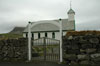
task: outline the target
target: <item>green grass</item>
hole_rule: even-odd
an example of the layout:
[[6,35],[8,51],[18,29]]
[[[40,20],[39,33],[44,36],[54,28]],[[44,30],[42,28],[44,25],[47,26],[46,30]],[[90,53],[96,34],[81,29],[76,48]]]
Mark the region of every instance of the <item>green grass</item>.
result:
[[22,38],[24,36],[21,34],[14,34],[6,33],[4,34],[0,34],[0,39],[4,39],[13,38]]

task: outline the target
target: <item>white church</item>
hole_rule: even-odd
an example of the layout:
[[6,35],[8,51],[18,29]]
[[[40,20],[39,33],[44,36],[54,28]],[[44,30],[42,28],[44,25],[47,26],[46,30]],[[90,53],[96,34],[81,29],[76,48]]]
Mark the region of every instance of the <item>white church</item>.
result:
[[[59,23],[60,22],[59,19],[57,20],[46,20],[34,22],[31,23],[32,27],[31,28],[31,33],[32,39],[38,39],[44,37],[51,38],[59,40],[60,39],[60,35],[59,28],[56,23]],[[75,31],[75,13],[73,9],[71,8],[70,8],[67,14],[68,14],[68,19],[62,19],[62,25],[63,37],[67,32],[68,31]],[[28,24],[23,32],[23,37],[26,37],[27,39],[28,35]]]

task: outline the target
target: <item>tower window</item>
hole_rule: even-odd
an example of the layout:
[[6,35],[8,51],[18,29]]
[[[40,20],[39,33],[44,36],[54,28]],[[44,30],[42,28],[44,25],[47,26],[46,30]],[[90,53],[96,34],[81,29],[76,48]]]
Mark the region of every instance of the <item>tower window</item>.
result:
[[40,33],[38,33],[38,38],[40,38]]
[[55,38],[55,32],[52,33],[52,38]]
[[45,37],[47,37],[47,33],[45,33]]

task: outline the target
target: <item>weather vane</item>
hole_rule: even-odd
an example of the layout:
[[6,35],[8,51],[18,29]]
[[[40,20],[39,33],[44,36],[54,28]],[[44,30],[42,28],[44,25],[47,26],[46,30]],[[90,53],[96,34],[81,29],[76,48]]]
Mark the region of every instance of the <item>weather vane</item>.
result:
[[72,0],[70,0],[70,10],[72,7]]

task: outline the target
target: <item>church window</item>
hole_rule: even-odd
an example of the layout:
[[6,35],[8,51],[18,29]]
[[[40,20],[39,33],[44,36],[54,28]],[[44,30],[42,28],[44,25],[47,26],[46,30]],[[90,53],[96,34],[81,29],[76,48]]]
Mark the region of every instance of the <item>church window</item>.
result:
[[45,37],[47,37],[47,33],[45,33]]
[[55,32],[52,33],[52,38],[55,38]]
[[34,39],[34,34],[32,32],[32,39]]
[[40,38],[40,33],[38,33],[38,38]]

